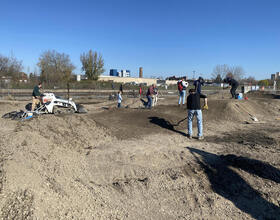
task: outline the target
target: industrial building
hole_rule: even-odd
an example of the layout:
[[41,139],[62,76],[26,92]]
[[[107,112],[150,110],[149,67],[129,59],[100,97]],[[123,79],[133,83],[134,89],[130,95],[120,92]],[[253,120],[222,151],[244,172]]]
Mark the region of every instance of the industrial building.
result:
[[280,80],[280,72],[276,72],[275,74],[271,74],[271,79],[272,81],[279,80]]
[[118,73],[117,69],[110,69],[110,73],[109,74],[110,76],[114,76],[117,77],[119,73]]
[[118,77],[130,77],[131,75],[131,74],[130,70],[123,70],[119,71],[116,69],[110,69],[109,75],[111,76]]

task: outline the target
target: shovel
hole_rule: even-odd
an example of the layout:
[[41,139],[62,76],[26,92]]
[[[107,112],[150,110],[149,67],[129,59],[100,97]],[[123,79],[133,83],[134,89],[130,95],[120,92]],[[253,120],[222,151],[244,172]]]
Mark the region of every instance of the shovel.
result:
[[179,121],[175,124],[172,126],[179,126],[179,124],[187,119],[188,117],[185,118]]

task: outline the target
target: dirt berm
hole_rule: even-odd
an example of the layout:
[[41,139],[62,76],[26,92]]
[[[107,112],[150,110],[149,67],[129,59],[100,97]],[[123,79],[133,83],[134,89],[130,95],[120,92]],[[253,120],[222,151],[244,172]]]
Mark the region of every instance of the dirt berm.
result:
[[[187,110],[176,105],[176,97],[161,97],[158,106],[151,110],[144,109],[140,99],[125,99],[123,105],[128,108],[117,109],[114,102],[101,101],[85,104],[89,114],[59,115],[44,115],[30,120],[16,121],[0,118],[0,219],[142,219],[266,219],[279,219],[280,213],[280,132],[279,117],[280,101],[274,97],[262,96],[252,96],[247,100],[231,100],[227,97],[218,94],[209,97],[209,111],[203,111],[205,140],[187,139],[187,121],[183,120],[187,115]],[[0,101],[0,114],[23,108],[26,103],[18,101]],[[194,132],[196,132],[196,121],[194,121]]]

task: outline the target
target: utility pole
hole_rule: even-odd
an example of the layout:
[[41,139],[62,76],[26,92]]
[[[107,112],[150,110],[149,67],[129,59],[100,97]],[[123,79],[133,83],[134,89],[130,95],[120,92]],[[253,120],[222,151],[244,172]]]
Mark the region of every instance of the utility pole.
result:
[[196,71],[194,69],[193,74],[193,79],[195,79],[195,75]]

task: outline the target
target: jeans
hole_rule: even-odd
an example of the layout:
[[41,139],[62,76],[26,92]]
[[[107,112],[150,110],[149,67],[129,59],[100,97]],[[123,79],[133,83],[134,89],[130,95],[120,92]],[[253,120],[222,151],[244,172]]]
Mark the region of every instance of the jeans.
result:
[[182,101],[183,106],[185,104],[186,90],[182,90],[179,94],[179,100],[178,104],[180,105]]
[[188,110],[188,133],[191,137],[192,135],[192,122],[195,115],[196,115],[197,119],[198,136],[199,137],[203,136],[203,132],[202,115],[202,111],[200,110]]
[[236,91],[238,86],[233,86],[230,91],[230,92],[232,96],[232,98],[236,98]]
[[148,95],[147,97],[148,101],[147,108],[151,108],[152,106],[152,97]]
[[120,108],[121,108],[121,103],[118,103],[117,107]]

